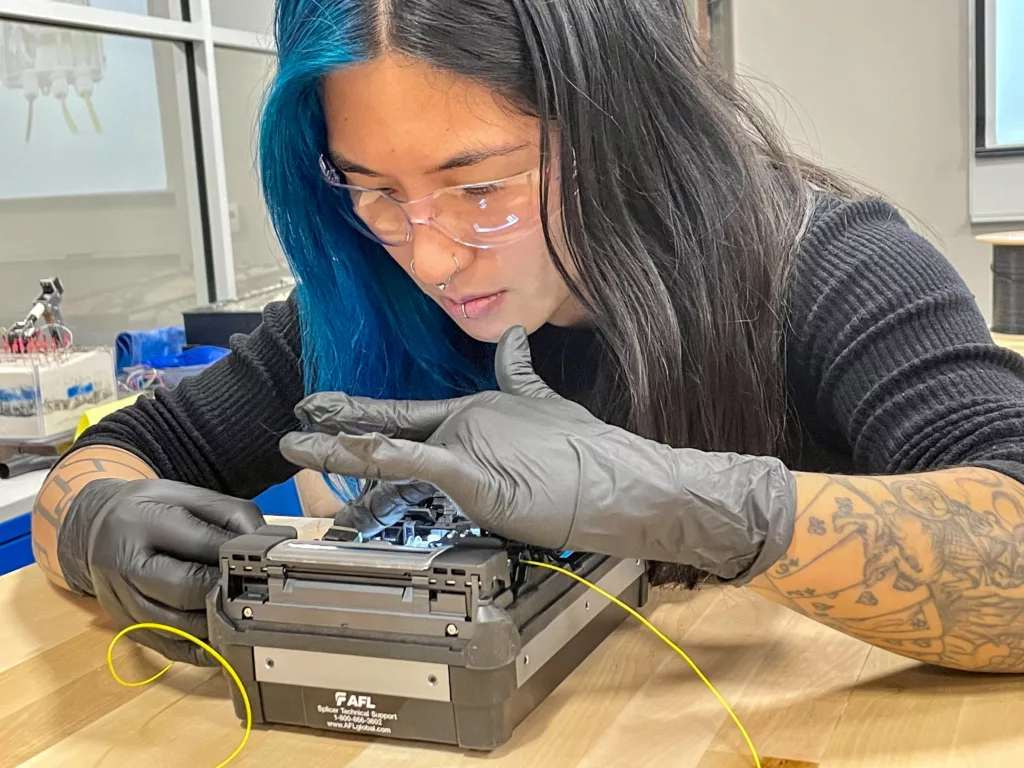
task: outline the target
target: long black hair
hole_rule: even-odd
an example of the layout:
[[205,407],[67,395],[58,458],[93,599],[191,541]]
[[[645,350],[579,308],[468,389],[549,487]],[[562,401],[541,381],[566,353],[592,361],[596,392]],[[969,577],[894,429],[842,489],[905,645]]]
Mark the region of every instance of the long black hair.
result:
[[[554,261],[566,283],[588,311],[618,365],[608,372],[620,381],[598,383],[607,395],[604,417],[616,412],[632,431],[672,445],[770,455],[781,449],[785,412],[782,354],[785,279],[808,210],[810,182],[830,189],[842,183],[791,155],[771,121],[708,61],[681,0],[379,0],[376,39],[380,51],[395,50],[481,82],[508,99],[510,105],[541,118],[542,163],[550,157],[549,135],[557,136],[564,254],[551,244]],[[547,184],[540,208],[547,210]]]
[[[561,207],[570,271],[552,248],[560,274],[589,312],[617,364],[600,383],[604,414],[636,432],[672,445],[755,454],[779,454],[785,434],[786,406],[783,357],[786,276],[808,212],[810,184],[840,192],[842,182],[792,156],[771,120],[708,60],[681,0],[464,0],[383,0],[381,44],[484,83],[542,121],[542,142],[553,127],[560,149]],[[698,576],[692,569],[661,567],[658,580],[692,583]]]
[[[845,192],[843,183],[792,155],[770,120],[714,66],[700,44],[681,0],[280,0],[278,29],[283,71],[309,74],[299,55],[314,37],[325,39],[328,14],[348,13],[345,39],[360,37],[358,59],[398,52],[481,83],[505,99],[510,108],[539,117],[542,164],[541,211],[547,212],[552,169],[559,179],[561,233],[545,217],[544,228],[557,270],[590,316],[613,364],[596,383],[598,416],[665,444],[711,450],[777,455],[783,446],[787,411],[784,376],[785,284],[809,207],[810,186]],[[692,584],[697,573],[673,567],[663,577]],[[278,217],[281,228],[294,227],[294,210]],[[285,162],[266,166],[282,177]]]

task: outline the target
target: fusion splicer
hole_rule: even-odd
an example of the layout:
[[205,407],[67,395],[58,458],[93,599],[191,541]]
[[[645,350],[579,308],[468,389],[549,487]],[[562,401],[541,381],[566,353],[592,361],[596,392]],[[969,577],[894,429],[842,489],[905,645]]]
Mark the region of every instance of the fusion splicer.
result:
[[[492,750],[508,740],[514,728],[602,642],[628,614],[605,598],[564,574],[521,563],[528,559],[550,562],[584,577],[632,607],[641,607],[647,600],[646,562],[588,554],[540,552],[481,532],[440,500],[433,499],[372,540],[361,541],[348,530],[333,528],[321,540],[299,541],[294,527],[270,526],[226,543],[220,551],[221,581],[207,598],[211,642],[239,674],[251,703],[254,724],[303,726],[335,732],[442,743],[475,750]],[[245,720],[244,703],[232,685],[236,716]]]

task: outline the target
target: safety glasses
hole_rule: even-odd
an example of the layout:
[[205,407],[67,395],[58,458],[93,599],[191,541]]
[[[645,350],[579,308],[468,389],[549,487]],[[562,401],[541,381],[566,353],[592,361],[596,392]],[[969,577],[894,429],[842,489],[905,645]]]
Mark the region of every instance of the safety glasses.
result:
[[411,242],[414,225],[430,226],[458,243],[477,248],[491,248],[505,246],[528,235],[540,226],[538,181],[539,167],[511,177],[488,182],[447,187],[415,200],[401,202],[386,191],[362,187],[345,183],[344,176],[327,156],[320,155],[319,164],[324,183],[348,194],[351,205],[341,208],[352,225],[364,235],[384,246],[398,247]]

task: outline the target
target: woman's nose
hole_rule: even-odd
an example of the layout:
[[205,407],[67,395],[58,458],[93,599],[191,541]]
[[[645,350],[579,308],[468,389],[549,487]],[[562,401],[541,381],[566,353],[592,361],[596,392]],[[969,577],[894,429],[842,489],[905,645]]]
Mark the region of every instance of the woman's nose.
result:
[[473,250],[455,241],[427,225],[415,225],[412,240],[412,260],[411,269],[416,278],[425,284],[434,285],[447,285],[457,272],[466,270],[473,261]]

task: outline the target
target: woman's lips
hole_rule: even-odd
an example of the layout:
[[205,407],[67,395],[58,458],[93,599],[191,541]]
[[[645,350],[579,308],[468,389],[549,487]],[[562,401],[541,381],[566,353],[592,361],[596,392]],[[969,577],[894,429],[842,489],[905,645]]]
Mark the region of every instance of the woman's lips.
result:
[[441,297],[442,304],[452,317],[466,319],[480,319],[496,309],[505,295],[505,291],[498,291],[490,294],[478,294],[458,299],[452,299],[448,297]]

